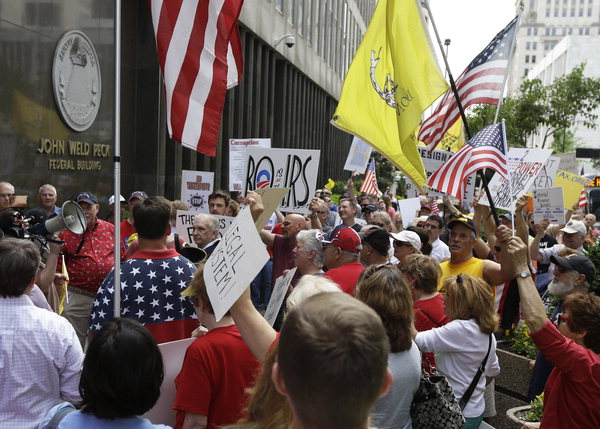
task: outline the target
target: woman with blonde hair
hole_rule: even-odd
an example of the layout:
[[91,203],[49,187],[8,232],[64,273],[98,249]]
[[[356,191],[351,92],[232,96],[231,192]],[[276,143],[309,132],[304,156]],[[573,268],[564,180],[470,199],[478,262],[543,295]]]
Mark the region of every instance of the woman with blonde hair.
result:
[[[422,352],[434,352],[437,369],[447,377],[457,399],[466,402],[463,411],[466,421],[463,429],[478,428],[482,420],[485,406],[484,395],[485,387],[500,371],[496,354],[496,342],[493,334],[498,326],[498,316],[495,311],[493,295],[488,284],[482,279],[465,274],[447,278],[444,282],[445,294],[445,313],[454,320],[441,327],[418,333],[415,340]],[[477,370],[486,361],[484,373],[485,377],[480,376],[475,385],[470,398],[465,398],[468,387],[476,378]]]
[[388,360],[388,366],[393,375],[393,383],[387,395],[378,399],[372,409],[371,414],[372,425],[380,429],[393,428],[412,428],[412,421],[410,415],[410,408],[413,397],[419,385],[421,370],[421,360],[419,351],[413,340],[415,333],[413,322],[412,296],[409,288],[398,269],[391,265],[370,265],[361,273],[355,289],[355,296],[374,310],[381,318],[390,343],[390,352]]

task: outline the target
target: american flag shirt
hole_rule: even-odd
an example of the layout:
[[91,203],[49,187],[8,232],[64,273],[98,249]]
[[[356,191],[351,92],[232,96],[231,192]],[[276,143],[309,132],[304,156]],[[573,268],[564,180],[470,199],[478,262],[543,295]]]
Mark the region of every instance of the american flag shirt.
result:
[[[157,251],[138,251],[127,261],[121,265],[121,316],[137,320],[151,332],[158,344],[188,338],[198,324],[193,305],[189,297],[180,293],[188,287],[196,268],[193,263],[172,249]],[[98,290],[90,318],[90,332],[96,335],[104,323],[113,317],[114,309],[114,268],[108,275]]]

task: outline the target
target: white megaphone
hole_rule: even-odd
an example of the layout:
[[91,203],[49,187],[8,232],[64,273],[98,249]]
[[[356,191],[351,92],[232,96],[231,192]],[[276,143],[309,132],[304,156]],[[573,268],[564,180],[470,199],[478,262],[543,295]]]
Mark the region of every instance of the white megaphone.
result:
[[77,204],[71,201],[66,201],[62,206],[61,213],[45,221],[34,226],[30,230],[31,234],[44,236],[53,234],[66,229],[77,235],[81,235],[85,231],[87,223],[85,215],[81,207]]

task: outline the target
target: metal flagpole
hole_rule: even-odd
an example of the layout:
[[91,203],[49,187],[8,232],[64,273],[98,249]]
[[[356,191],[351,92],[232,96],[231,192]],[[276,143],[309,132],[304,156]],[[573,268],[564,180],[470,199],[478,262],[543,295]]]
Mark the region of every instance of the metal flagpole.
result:
[[[427,9],[436,38],[447,70],[451,88],[455,97],[463,123],[465,132],[467,136],[468,140],[470,140],[472,136],[467,120],[466,115],[451,72],[443,47],[432,13],[430,9],[428,0],[423,0],[422,3],[425,7]],[[491,193],[489,190],[488,183],[484,173],[481,169],[476,172],[480,177],[482,185],[485,190],[493,217],[496,225],[499,225],[499,220]]]
[[115,50],[115,60],[114,77],[115,81],[114,112],[114,195],[114,206],[113,204],[114,215],[114,316],[119,318],[121,314],[120,301],[121,290],[120,285],[120,268],[121,264],[120,245],[121,240],[120,233],[120,132],[120,89],[121,81],[120,77],[121,49],[121,0],[115,0],[114,40]]
[[506,156],[507,172],[508,176],[509,190],[511,198],[511,210],[510,210],[512,221],[512,236],[515,236],[515,225],[516,217],[515,219],[514,200],[514,195],[512,191],[512,181],[508,156],[508,147],[506,137],[505,121],[506,120],[502,119],[502,133],[504,149]]

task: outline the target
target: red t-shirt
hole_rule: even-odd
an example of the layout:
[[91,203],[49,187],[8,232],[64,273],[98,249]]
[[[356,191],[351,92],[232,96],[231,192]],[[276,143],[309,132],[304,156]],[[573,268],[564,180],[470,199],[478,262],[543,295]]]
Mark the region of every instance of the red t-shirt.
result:
[[547,360],[555,366],[546,384],[544,392],[544,409],[540,429],[559,429],[600,428],[600,357],[591,350],[577,344],[572,340],[565,337],[559,332],[552,322],[547,321],[543,328],[530,335]]
[[[272,259],[273,263],[272,268],[272,285],[274,285],[277,278],[283,275],[284,270],[290,269],[295,267],[293,249],[289,244],[289,239],[281,235],[275,235],[273,245],[273,255]],[[292,281],[293,286],[301,276],[300,272],[297,270]]]
[[193,342],[187,349],[181,372],[175,379],[176,389],[176,396],[173,408],[177,411],[175,428],[182,428],[185,416],[185,412],[189,412],[207,416],[208,429],[214,428],[235,423],[241,418],[246,399],[245,390],[254,380],[259,368],[259,363],[244,342],[235,325],[225,327],[215,328],[202,337]]
[[125,219],[121,221],[120,226],[120,239],[127,245],[128,238],[133,234],[136,233],[136,229],[133,225],[129,223],[127,219]]
[[354,296],[354,289],[360,275],[365,268],[360,262],[357,261],[345,264],[339,267],[328,270],[323,276],[330,279],[340,286],[341,289],[352,296]]
[[[451,318],[446,315],[444,311],[444,302],[441,293],[431,298],[414,302],[413,306],[415,317],[414,322],[416,330],[419,332],[425,331],[442,326],[450,322]],[[427,368],[429,367],[428,363],[435,367],[434,353],[423,353],[423,365]]]

